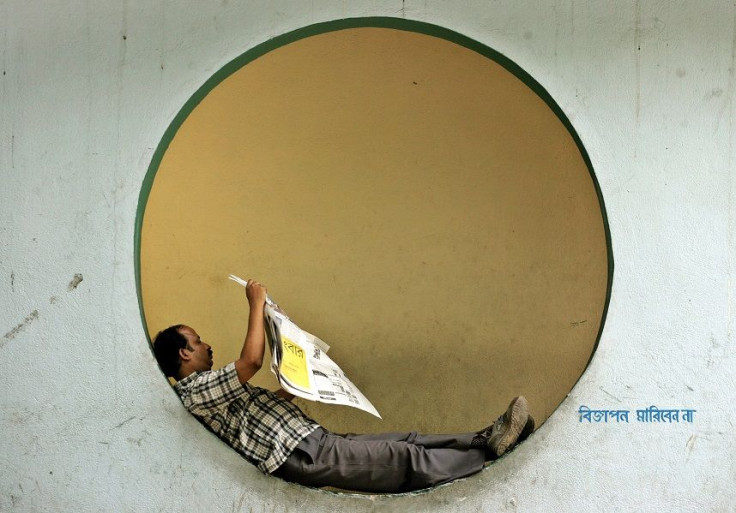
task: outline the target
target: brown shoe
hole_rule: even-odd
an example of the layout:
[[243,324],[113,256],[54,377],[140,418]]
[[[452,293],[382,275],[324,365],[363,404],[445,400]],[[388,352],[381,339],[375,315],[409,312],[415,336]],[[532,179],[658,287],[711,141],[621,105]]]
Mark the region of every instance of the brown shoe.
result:
[[522,431],[527,436],[533,431],[534,423],[533,418],[530,427],[526,433],[529,417],[527,402],[523,396],[519,396],[512,400],[506,412],[497,419],[495,423],[484,430],[481,434],[487,438],[487,446],[492,457],[497,458],[502,455],[519,441]]
[[535,421],[533,417],[529,415],[526,423],[516,443],[518,444],[522,442],[528,438],[533,432],[535,428]]

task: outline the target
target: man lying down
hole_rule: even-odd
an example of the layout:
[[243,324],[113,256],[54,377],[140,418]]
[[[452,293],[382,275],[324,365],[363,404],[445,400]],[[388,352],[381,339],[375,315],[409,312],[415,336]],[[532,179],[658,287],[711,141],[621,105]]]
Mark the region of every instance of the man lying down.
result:
[[154,353],[164,373],[177,381],[174,387],[186,408],[229,445],[264,472],[304,485],[318,487],[329,486],[349,490],[378,493],[406,492],[431,487],[479,472],[487,461],[498,458],[533,431],[535,422],[528,412],[526,399],[520,396],[512,400],[507,410],[492,424],[481,431],[450,435],[423,435],[415,432],[360,435],[340,435],[328,431],[290,402],[294,396],[283,390],[273,392],[251,385],[248,381],[261,369],[265,348],[264,311],[267,288],[256,280],[248,280],[246,288],[249,310],[248,328],[239,359],[213,372],[212,350],[190,326],[176,325],[161,331],[154,339]]

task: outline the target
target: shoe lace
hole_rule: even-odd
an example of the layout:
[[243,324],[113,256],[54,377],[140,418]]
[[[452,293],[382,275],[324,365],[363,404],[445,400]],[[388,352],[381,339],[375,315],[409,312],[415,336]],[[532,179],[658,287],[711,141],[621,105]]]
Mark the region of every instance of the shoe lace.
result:
[[474,438],[473,443],[475,443],[476,439],[481,438],[486,441],[490,439],[494,433],[501,431],[505,421],[504,415],[500,415],[494,422],[494,423],[485,428],[481,431],[477,433],[476,437]]

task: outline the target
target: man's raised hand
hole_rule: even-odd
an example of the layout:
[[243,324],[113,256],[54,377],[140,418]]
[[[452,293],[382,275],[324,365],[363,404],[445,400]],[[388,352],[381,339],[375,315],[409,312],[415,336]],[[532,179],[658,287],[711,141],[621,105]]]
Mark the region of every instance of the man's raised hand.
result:
[[266,302],[267,294],[267,288],[259,282],[253,279],[248,279],[246,287],[246,296],[251,307],[261,307]]

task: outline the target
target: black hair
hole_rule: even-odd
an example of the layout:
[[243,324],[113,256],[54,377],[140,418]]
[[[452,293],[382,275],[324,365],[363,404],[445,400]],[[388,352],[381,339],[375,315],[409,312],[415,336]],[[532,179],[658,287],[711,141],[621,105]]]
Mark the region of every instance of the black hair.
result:
[[185,325],[179,324],[165,329],[159,332],[154,339],[153,346],[154,354],[162,370],[167,377],[176,377],[181,365],[181,361],[179,357],[179,350],[187,347],[188,341],[178,330]]

